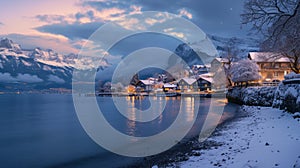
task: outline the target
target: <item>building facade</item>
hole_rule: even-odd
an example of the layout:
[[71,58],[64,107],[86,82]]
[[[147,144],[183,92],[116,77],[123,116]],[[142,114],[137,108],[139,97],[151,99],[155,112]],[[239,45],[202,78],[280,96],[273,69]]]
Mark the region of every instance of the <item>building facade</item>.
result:
[[155,81],[151,80],[139,80],[136,85],[137,89],[137,91],[144,92],[150,92],[154,89],[155,83]]
[[182,78],[178,81],[177,82],[178,86],[182,93],[183,92],[196,91],[200,91],[199,89],[197,80],[195,78],[191,78],[187,77],[186,78]]
[[212,78],[207,76],[206,74],[201,74],[203,75],[200,75],[196,78],[184,78],[180,79],[177,83],[178,86],[182,93],[183,92],[193,92],[206,91],[210,91],[212,86]]
[[267,52],[251,52],[248,54],[248,58],[253,61],[256,62],[260,69],[261,80],[259,81],[262,83],[267,83],[276,82],[284,80],[284,76],[290,73],[291,72],[290,63],[289,59],[277,53]]

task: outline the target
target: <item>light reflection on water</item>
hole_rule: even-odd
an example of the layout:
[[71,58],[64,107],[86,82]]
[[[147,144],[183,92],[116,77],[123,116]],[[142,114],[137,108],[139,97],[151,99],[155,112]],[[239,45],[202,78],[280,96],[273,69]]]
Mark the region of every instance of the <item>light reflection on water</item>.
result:
[[[181,105],[182,107],[182,111],[186,113],[186,121],[189,122],[193,121],[195,116],[194,114],[195,112],[195,98],[193,97],[185,97],[185,99],[184,97]],[[196,103],[198,103],[197,101]]]
[[[198,111],[195,110],[200,110],[201,114],[200,116],[205,116],[208,110],[209,103],[211,102],[206,99],[202,99],[195,97],[157,97],[153,96],[145,97],[137,97],[133,96],[124,98],[127,107],[121,109],[125,110],[127,118],[119,114],[117,110],[113,108],[108,109],[104,107],[101,110],[109,121],[110,115],[107,115],[112,113],[121,117],[117,117],[120,122],[117,124],[113,124],[116,122],[112,122],[111,125],[120,131],[128,135],[135,136],[147,136],[154,135],[168,128],[173,122],[176,118],[179,113],[184,113],[184,121],[180,121],[182,125],[186,125],[194,121],[198,116],[194,114]],[[155,102],[155,106],[152,107],[152,111],[147,111],[153,113],[154,116],[158,116],[154,120],[147,122],[139,122],[137,119],[141,118],[141,114],[151,106],[151,102]],[[126,129],[119,125],[125,120],[126,125]],[[103,105],[99,100],[100,109]],[[198,122],[198,126],[201,127],[201,122]],[[100,100],[103,98],[97,98]]]
[[[92,141],[84,131],[81,126],[77,118],[75,113],[71,95],[0,95],[0,102],[1,111],[0,116],[0,161],[2,166],[7,167],[18,167],[21,165],[25,167],[49,167],[53,166],[74,167],[97,167],[120,166],[132,159],[130,158],[122,157],[111,153],[103,149]],[[221,103],[225,100],[202,99],[189,97],[149,97],[142,99],[136,99],[132,97],[126,97],[126,105],[132,107],[127,109],[129,120],[125,119],[123,115],[117,114],[117,109],[112,106],[112,97],[97,97],[98,103],[101,107],[106,118],[116,129],[132,136],[148,136],[156,134],[168,128],[173,122],[179,112],[179,107],[183,108],[182,112],[186,114],[183,123],[189,122],[196,117],[196,122],[190,132],[190,136],[198,135],[209,108],[211,101],[217,101]],[[141,115],[136,113],[136,108],[140,109],[149,106],[149,99],[158,102],[157,107],[154,107],[156,114],[159,114],[158,110],[163,108],[163,102],[166,101],[166,110],[154,120],[144,124],[134,121]],[[223,116],[228,117],[233,115],[236,108],[236,105],[228,104],[225,108],[225,112]],[[197,116],[192,112],[198,103],[201,105]],[[104,131],[103,136],[107,135]],[[180,105],[181,99],[183,103]]]

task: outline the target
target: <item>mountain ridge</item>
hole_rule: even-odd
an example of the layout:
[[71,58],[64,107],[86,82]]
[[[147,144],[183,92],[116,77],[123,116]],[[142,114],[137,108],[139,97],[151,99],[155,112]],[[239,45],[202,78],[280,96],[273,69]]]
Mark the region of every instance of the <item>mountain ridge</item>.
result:
[[[7,38],[2,38],[0,41],[0,91],[11,90],[37,90],[55,88],[64,88],[71,89],[72,75],[73,69],[79,65],[85,65],[88,61],[83,58],[79,58],[78,54],[71,53],[69,54],[60,54],[51,49],[43,49],[38,47],[31,49],[24,49],[18,44]],[[191,66],[195,64],[203,64],[203,61],[196,54],[202,54],[206,59],[206,55],[200,51],[195,51],[188,46],[188,44],[180,44],[173,52],[181,57]],[[253,39],[240,39],[236,38],[237,46],[243,56],[246,57],[246,53],[254,50],[258,50],[258,46]],[[230,39],[221,37],[208,35],[208,36],[217,49],[219,53],[224,52],[224,49],[227,45]],[[197,46],[197,42],[189,45]],[[105,66],[98,68],[103,70]],[[109,64],[105,59],[105,64]]]

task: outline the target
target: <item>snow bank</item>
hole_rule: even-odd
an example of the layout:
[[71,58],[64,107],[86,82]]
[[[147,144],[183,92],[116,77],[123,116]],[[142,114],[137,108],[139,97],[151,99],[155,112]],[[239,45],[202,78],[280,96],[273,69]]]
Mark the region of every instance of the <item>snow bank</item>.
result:
[[194,151],[200,153],[200,156],[191,156],[188,161],[182,162],[175,165],[184,168],[191,167],[189,168],[200,167],[231,167],[235,168],[244,167],[280,167],[284,168],[293,167],[300,167],[300,136],[299,131],[300,127],[299,118],[294,119],[291,114],[284,112],[281,110],[268,107],[255,107],[243,106],[243,111],[240,111],[248,115],[245,117],[238,118],[238,121],[230,123],[224,127],[220,133],[220,136],[215,136],[208,139],[208,140],[217,142],[223,145],[208,149]]
[[257,106],[272,106],[272,107],[291,112],[291,113],[300,112],[300,74],[295,74],[293,72],[285,76],[285,80],[280,83],[278,87],[271,87],[267,86],[263,87],[250,87],[246,88],[236,87],[228,91],[227,97],[230,102],[246,105]]
[[293,72],[289,73],[291,74],[285,75],[284,79],[285,77],[285,80],[296,79],[300,79],[300,74],[297,74]]
[[273,103],[273,107],[282,109],[293,113],[298,112],[300,112],[300,74],[291,73],[285,76],[285,80],[281,83],[279,85],[275,93],[275,95]]
[[276,87],[250,87],[246,88],[236,87],[228,91],[227,97],[230,102],[247,105],[254,106],[272,106],[275,90],[276,92]]

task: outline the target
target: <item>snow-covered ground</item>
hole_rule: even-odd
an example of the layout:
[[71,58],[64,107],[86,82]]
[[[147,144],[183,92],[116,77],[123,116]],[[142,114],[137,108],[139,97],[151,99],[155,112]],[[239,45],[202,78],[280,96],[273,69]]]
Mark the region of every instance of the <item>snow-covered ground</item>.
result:
[[253,167],[264,168],[280,167],[285,168],[293,167],[298,168],[300,167],[300,124],[299,119],[294,119],[292,114],[284,112],[280,110],[269,107],[243,106],[242,111],[247,116],[238,118],[237,120],[226,125],[221,130],[219,136],[214,136],[208,139],[210,141],[215,141],[224,145],[205,150],[200,150],[200,156],[191,156],[188,161],[179,163],[179,167],[203,167],[207,168],[212,167],[247,168]]

